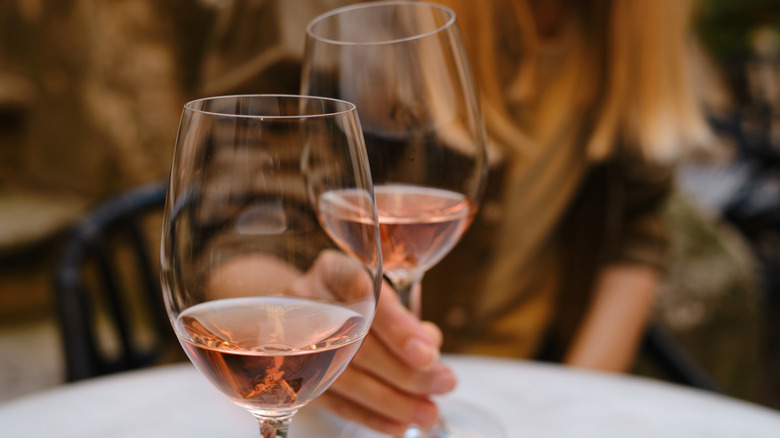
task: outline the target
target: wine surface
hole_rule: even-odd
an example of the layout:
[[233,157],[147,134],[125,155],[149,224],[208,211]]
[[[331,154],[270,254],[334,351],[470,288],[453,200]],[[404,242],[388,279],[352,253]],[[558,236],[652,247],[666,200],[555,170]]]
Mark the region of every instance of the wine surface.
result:
[[190,359],[217,387],[237,404],[251,410],[280,412],[297,409],[324,391],[343,370],[358,349],[368,329],[365,319],[352,310],[335,305],[292,297],[252,297],[219,300],[203,303],[189,308],[178,317],[176,324],[176,332]]
[[[376,206],[379,220],[384,273],[402,275],[406,272],[426,270],[435,264],[453,248],[467,227],[470,213],[470,204],[463,194],[441,189],[400,184],[396,185],[379,185],[375,187]],[[320,199],[320,215],[325,226],[337,242],[355,251],[361,241],[360,224],[365,224],[367,203],[355,190],[340,190],[324,193]]]

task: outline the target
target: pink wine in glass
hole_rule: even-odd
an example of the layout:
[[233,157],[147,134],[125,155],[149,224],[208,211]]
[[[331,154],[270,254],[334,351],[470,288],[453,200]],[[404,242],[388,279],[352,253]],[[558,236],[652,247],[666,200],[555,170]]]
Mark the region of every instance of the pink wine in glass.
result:
[[236,403],[252,411],[258,410],[282,412],[295,410],[322,393],[344,369],[359,347],[369,327],[364,318],[348,308],[300,298],[275,296],[222,299],[203,303],[189,308],[178,317],[175,327],[178,336],[192,362],[224,393]]
[[[403,275],[409,272],[423,272],[434,265],[453,248],[467,227],[471,216],[470,204],[463,194],[441,189],[400,184],[375,186],[376,205],[380,229],[383,264],[383,271],[391,275]],[[326,228],[338,243],[355,251],[361,238],[361,231],[368,223],[362,218],[372,217],[365,212],[371,205],[356,190],[339,190],[324,193],[319,200],[319,213]]]

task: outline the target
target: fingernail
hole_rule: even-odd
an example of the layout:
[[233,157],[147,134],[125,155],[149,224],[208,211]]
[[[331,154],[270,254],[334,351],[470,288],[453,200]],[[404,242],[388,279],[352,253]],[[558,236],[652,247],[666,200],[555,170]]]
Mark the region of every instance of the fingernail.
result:
[[432,394],[443,394],[454,390],[457,384],[457,379],[454,373],[449,368],[442,364],[441,368],[436,370],[436,373],[431,380],[430,385],[430,390]]
[[437,362],[439,358],[439,353],[438,349],[427,343],[417,338],[413,338],[406,342],[404,350],[407,362],[412,366],[416,368],[426,368],[431,366]]
[[412,423],[422,426],[429,426],[433,424],[437,420],[438,416],[438,412],[436,407],[431,403],[419,403],[412,413]]
[[392,436],[402,436],[407,429],[407,425],[403,424],[390,420],[379,420],[375,425],[375,429],[385,434]]

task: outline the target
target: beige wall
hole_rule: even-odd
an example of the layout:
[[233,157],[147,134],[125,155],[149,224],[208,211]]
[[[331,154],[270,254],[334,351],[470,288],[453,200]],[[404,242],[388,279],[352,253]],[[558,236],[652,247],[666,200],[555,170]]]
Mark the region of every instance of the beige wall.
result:
[[0,190],[32,189],[75,193],[91,198],[100,198],[111,192],[148,180],[163,177],[167,172],[180,110],[186,94],[182,59],[178,24],[186,18],[197,22],[202,12],[194,8],[189,17],[174,18],[173,4],[181,4],[184,15],[194,1],[117,0],[113,1],[91,0],[77,1],[9,0],[0,5],[0,102],[13,103],[15,111],[22,111],[24,124],[15,135],[1,137]]
[[182,106],[188,100],[210,94],[298,92],[299,64],[307,22],[319,13],[355,0],[7,0],[0,2],[0,274],[0,316],[21,309],[41,308],[49,300],[52,264],[56,263],[62,232],[91,207],[122,190],[167,176]]

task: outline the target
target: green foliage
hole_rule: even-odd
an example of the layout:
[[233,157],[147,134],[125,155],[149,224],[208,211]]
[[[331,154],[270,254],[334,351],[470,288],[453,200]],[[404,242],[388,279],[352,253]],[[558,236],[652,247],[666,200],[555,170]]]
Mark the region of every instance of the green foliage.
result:
[[761,26],[770,26],[780,32],[780,0],[703,0],[700,6],[698,25],[698,29],[700,37],[709,50],[720,63],[730,63],[743,61],[750,56],[750,39],[753,31]]

